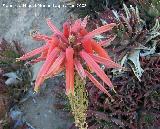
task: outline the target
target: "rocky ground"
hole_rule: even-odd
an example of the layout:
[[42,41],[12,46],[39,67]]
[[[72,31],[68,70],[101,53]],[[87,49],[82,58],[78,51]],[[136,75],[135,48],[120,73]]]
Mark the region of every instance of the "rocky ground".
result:
[[24,119],[28,122],[36,129],[66,129],[70,127],[71,126],[71,122],[67,117],[65,118],[63,118],[64,114],[57,109],[55,109],[54,104],[56,104],[55,98],[53,90],[58,86],[59,86],[61,80],[64,79],[62,76],[61,77],[57,77],[53,79],[48,80],[43,86],[42,91],[40,94],[35,97],[30,97],[26,102],[22,103],[22,104],[20,107],[24,114]]

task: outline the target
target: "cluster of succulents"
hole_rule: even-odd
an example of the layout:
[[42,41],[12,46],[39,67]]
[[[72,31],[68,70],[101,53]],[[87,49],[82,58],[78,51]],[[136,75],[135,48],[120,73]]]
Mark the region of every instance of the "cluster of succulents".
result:
[[[153,20],[151,24],[146,23],[146,20],[141,18],[141,16],[138,7],[134,7],[131,5],[129,9],[124,3],[123,8],[119,11],[107,9],[103,12],[99,14],[99,19],[94,21],[92,20],[90,24],[95,26],[91,26],[94,28],[98,26],[113,22],[117,23],[119,25],[113,32],[112,37],[116,34],[117,36],[115,40],[106,46],[106,50],[110,52],[110,55],[123,66],[127,69],[119,70],[105,71],[110,75],[112,75],[112,82],[116,88],[117,94],[112,95],[115,101],[109,102],[107,98],[93,88],[88,92],[90,96],[90,104],[89,108],[92,110],[89,112],[89,122],[91,119],[91,126],[95,128],[102,128],[106,126],[110,126],[107,128],[156,128],[159,126],[158,121],[160,117],[158,114],[159,112],[160,105],[156,104],[160,100],[159,96],[160,92],[159,88],[160,78],[159,63],[160,31],[160,26],[158,18]],[[100,40],[106,38],[105,35],[102,35],[97,38]],[[91,113],[94,115],[90,115]]]
[[[159,19],[156,14],[152,20],[152,22],[148,23],[147,15],[142,13],[142,8],[138,5],[149,7],[146,0],[146,4],[138,1],[134,1],[130,0],[129,2],[134,4],[129,6],[122,3],[123,6],[118,11],[113,8],[112,9],[106,8],[105,11],[97,13],[97,18],[90,17],[87,26],[90,30],[96,29],[97,27],[114,22],[118,25],[112,32],[108,32],[97,36],[94,38],[104,47],[106,47],[106,49],[114,60],[119,63],[126,68],[119,70],[105,70],[107,74],[109,74],[115,87],[116,93],[111,92],[110,90],[108,91],[112,96],[114,101],[110,101],[102,92],[93,87],[93,83],[87,81],[87,86],[89,101],[89,105],[87,113],[87,118],[88,128],[105,128],[105,127],[114,129],[121,128],[129,128],[133,129],[144,128],[159,128],[159,121],[160,117],[159,112],[160,104],[159,106],[160,96],[160,75],[160,39],[160,26]],[[159,9],[157,7],[159,3],[155,3],[152,0],[152,3],[157,10]],[[72,129],[76,128],[73,125],[71,128]],[[66,105],[61,105],[61,108]]]
[[[122,66],[123,65],[127,64],[131,67],[135,75],[140,80],[141,75],[142,77],[143,70],[140,65],[139,59],[140,57],[155,54],[158,49],[159,43],[160,31],[160,27],[159,20],[157,19],[155,20],[154,25],[150,26],[150,28],[148,28],[145,21],[140,17],[138,8],[131,5],[129,9],[124,3],[123,5],[123,9],[118,12],[115,10],[108,10],[108,9],[99,15],[99,22],[94,23],[97,25],[97,26],[103,24],[114,22],[118,24],[118,27],[113,31],[114,35],[117,35],[116,39],[109,46],[108,44],[106,49],[107,49],[116,61],[120,62]],[[103,35],[102,38],[105,38],[105,35]],[[93,23],[92,21],[91,24]]]
[[[136,77],[134,77],[131,70],[124,73],[118,76],[113,76],[111,70],[107,72],[112,76],[112,81],[115,87],[117,94],[112,94],[114,101],[110,101],[105,95],[105,94],[95,88],[91,82],[87,82],[87,88],[89,100],[89,105],[87,113],[87,118],[88,128],[103,128],[105,127],[113,129],[122,128],[158,128],[159,124],[159,117],[160,119],[159,112],[160,88],[159,84],[160,74],[160,60],[159,56],[154,56],[150,57],[144,57],[140,60],[142,67],[144,70],[143,76],[141,78],[141,82],[138,81]],[[58,101],[56,105],[57,109],[63,109],[65,112],[70,112],[70,105],[66,104],[67,100],[63,95],[60,91],[62,91],[65,87],[63,83],[54,93]],[[75,129],[74,123],[70,129]]]
[[160,115],[159,114],[159,108],[160,106],[158,102],[160,99],[160,87],[159,83],[160,77],[160,68],[159,70],[160,58],[157,56],[153,56],[151,57],[144,57],[141,61],[142,67],[144,70],[144,72],[140,82],[134,77],[131,71],[128,71],[123,74],[116,77],[114,75],[112,81],[113,83],[116,87],[117,94],[112,95],[115,101],[111,102],[101,93],[97,91],[91,86],[93,85],[88,83],[88,91],[90,99],[90,104],[89,108],[90,110],[88,115],[88,119],[90,122],[91,126],[100,127],[109,126],[109,128],[114,128],[112,129],[121,128],[154,128],[158,128]]

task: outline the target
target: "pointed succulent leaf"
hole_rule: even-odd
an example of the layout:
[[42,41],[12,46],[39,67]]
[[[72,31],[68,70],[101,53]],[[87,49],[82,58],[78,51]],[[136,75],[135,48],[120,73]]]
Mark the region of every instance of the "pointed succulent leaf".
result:
[[96,35],[98,35],[105,32],[110,30],[115,26],[117,25],[115,23],[111,23],[106,25],[105,25],[98,28],[90,32],[86,35],[85,34],[84,39],[91,38],[95,36]]
[[104,72],[94,60],[91,56],[84,51],[81,51],[80,55],[82,58],[82,60],[83,58],[86,62],[97,75],[111,88],[114,90],[114,88],[110,80],[106,75]]
[[100,44],[96,43],[96,41],[92,40],[92,49],[100,56],[111,60],[111,59],[107,52],[102,48]]
[[53,25],[50,19],[46,19],[47,21],[47,23],[50,28],[54,33],[58,35],[66,42],[67,42],[67,39],[66,38],[61,31],[58,30],[56,26],[54,26],[54,23]]
[[32,38],[35,40],[40,41],[45,40],[46,41],[51,40],[51,38],[45,35],[41,34],[35,34],[31,36],[33,37]]
[[90,54],[91,57],[97,62],[103,64],[108,68],[123,68],[118,64],[116,63],[111,60],[107,59],[106,58],[95,55]]
[[52,38],[49,42],[48,40],[49,47],[47,56],[51,53],[54,48],[58,46],[59,42],[58,38],[56,36],[52,36]]
[[78,59],[74,59],[75,68],[82,79],[83,81],[86,77],[86,75],[84,70],[83,67]]
[[49,48],[48,47],[47,45],[40,47],[31,51],[31,52],[26,53],[26,54],[19,58],[16,59],[18,60],[25,60],[32,57],[45,51]]
[[89,53],[93,53],[92,48],[92,43],[90,39],[85,39],[87,40],[82,41],[82,45],[86,52]]
[[67,95],[71,92],[74,96],[74,65],[73,56],[74,52],[73,48],[70,47],[66,49],[66,93]]
[[56,58],[54,62],[46,74],[45,77],[47,77],[47,78],[51,76],[52,75],[54,75],[61,66],[61,65],[63,62],[65,58],[65,53],[62,52],[57,59]]
[[81,28],[81,23],[82,23],[81,19],[77,19],[79,20],[76,20],[74,24],[72,25],[71,30],[72,32],[77,33]]
[[85,70],[85,72],[88,78],[93,82],[96,87],[107,95],[112,99],[112,97],[104,87],[92,76],[89,72]]
[[63,25],[63,33],[66,38],[68,38],[70,33],[70,27],[69,22],[65,22]]
[[34,90],[37,92],[40,86],[43,82],[45,79],[44,77],[45,75],[48,71],[50,67],[56,58],[60,50],[58,48],[54,48],[47,58],[46,59],[46,60],[42,66],[38,74],[36,79],[35,86]]
[[84,28],[86,28],[88,16],[86,16],[81,23],[81,26]]

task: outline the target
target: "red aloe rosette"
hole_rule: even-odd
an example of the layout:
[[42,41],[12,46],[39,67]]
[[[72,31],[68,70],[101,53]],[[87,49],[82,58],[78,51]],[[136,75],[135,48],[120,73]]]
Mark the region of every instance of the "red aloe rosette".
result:
[[98,64],[102,64],[106,66],[106,68],[120,68],[121,66],[112,61],[107,52],[102,48],[101,44],[96,42],[93,38],[94,36],[110,30],[116,25],[115,23],[111,23],[100,27],[90,32],[86,31],[87,18],[84,18],[84,20],[79,19],[74,22],[72,25],[70,21],[65,22],[63,25],[63,32],[59,31],[51,22],[51,20],[47,19],[47,23],[50,28],[53,32],[54,33],[52,36],[48,36],[44,35],[38,33],[33,36],[34,39],[40,41],[44,41],[47,43],[46,44],[26,54],[19,58],[17,59],[20,60],[25,60],[33,57],[40,54],[41,55],[37,58],[31,61],[31,63],[36,63],[41,61],[45,61],[39,72],[36,79],[35,86],[34,90],[37,91],[46,78],[54,77],[57,74],[63,71],[65,71],[66,77],[66,92],[67,96],[70,93],[74,94],[74,76],[76,71],[83,80],[85,80],[87,76],[95,85],[98,88],[105,93],[110,97],[112,96],[107,92],[107,91],[95,78],[86,68],[87,67],[92,71],[96,73],[99,78],[107,84],[110,88],[114,90],[114,88],[110,80],[105,73]]

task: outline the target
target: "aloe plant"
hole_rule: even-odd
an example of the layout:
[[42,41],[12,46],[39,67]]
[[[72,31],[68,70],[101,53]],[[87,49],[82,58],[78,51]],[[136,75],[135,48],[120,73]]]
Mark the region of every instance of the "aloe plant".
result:
[[[110,97],[112,96],[108,94],[108,93],[98,81],[86,70],[82,67],[85,65],[95,72],[111,89],[115,89],[109,79],[102,70],[97,63],[101,63],[105,65],[110,68],[120,68],[120,65],[117,64],[112,61],[108,54],[96,41],[92,39],[95,35],[103,33],[103,32],[111,30],[116,24],[113,23],[102,26],[96,29],[91,32],[87,32],[85,28],[87,23],[87,19],[86,18],[82,21],[79,19],[75,21],[73,25],[71,25],[71,27],[69,22],[64,23],[63,27],[64,29],[63,33],[58,30],[51,22],[48,18],[47,22],[52,31],[56,34],[50,37],[40,34],[35,34],[33,38],[37,40],[42,40],[47,41],[45,45],[30,52],[25,54],[21,57],[16,59],[19,61],[21,60],[25,60],[34,56],[38,54],[42,54],[38,58],[30,62],[38,63],[37,62],[45,60],[45,62],[40,71],[38,74],[35,84],[35,91],[37,92],[40,86],[44,81],[46,78],[51,77],[65,69],[66,71],[66,94],[72,93],[74,96],[74,71],[76,70],[79,75],[83,80],[87,77],[92,81],[93,81],[96,86],[97,87],[104,92]],[[98,54],[99,55],[95,55],[94,52]]]
[[[115,92],[114,87],[111,82],[109,78],[101,68],[98,63],[103,64],[108,68],[121,68],[120,65],[112,61],[107,52],[102,48],[101,43],[97,43],[93,38],[94,36],[110,30],[117,25],[115,23],[111,23],[100,27],[90,32],[86,30],[87,21],[87,17],[83,19],[84,20],[79,19],[75,21],[68,21],[63,24],[63,32],[59,31],[52,23],[50,19],[47,19],[47,23],[50,28],[54,33],[54,35],[50,36],[43,35],[38,33],[33,35],[34,40],[39,40],[47,42],[46,44],[30,52],[25,54],[19,58],[17,58],[17,61],[30,59],[36,55],[41,55],[35,59],[30,61],[30,63],[36,63],[41,61],[45,61],[37,76],[34,89],[37,93],[40,88],[42,83],[48,78],[53,77],[61,72],[65,71],[66,77],[65,75],[66,81],[66,94],[69,98],[74,117],[75,117],[75,122],[80,129],[83,129],[85,119],[84,110],[86,110],[86,105],[84,106],[85,108],[80,108],[80,111],[76,112],[79,108],[79,104],[77,100],[77,97],[83,100],[85,96],[83,97],[82,91],[86,91],[81,87],[86,85],[83,85],[76,80],[76,74],[85,82],[87,77],[93,82],[96,87],[107,95],[112,99],[112,97],[102,84],[96,80],[96,79],[92,74],[94,71],[98,76],[99,78],[103,80],[106,85]],[[75,84],[74,86],[74,82],[78,82]]]
[[[142,76],[143,70],[140,65],[140,56],[145,56],[150,55],[155,53],[159,43],[160,31],[160,26],[159,21],[160,20],[156,19],[153,26],[149,28],[148,27],[145,22],[140,16],[138,7],[134,7],[131,5],[129,9],[124,3],[123,5],[123,9],[118,12],[115,10],[108,10],[104,13],[100,14],[100,19],[103,25],[111,21],[112,21],[116,22],[119,26],[114,31],[117,36],[117,39],[112,43],[108,47],[108,49],[113,50],[115,59],[120,61],[122,65],[129,64],[135,75],[139,80],[140,82],[140,77]],[[105,15],[109,13],[111,15]]]

